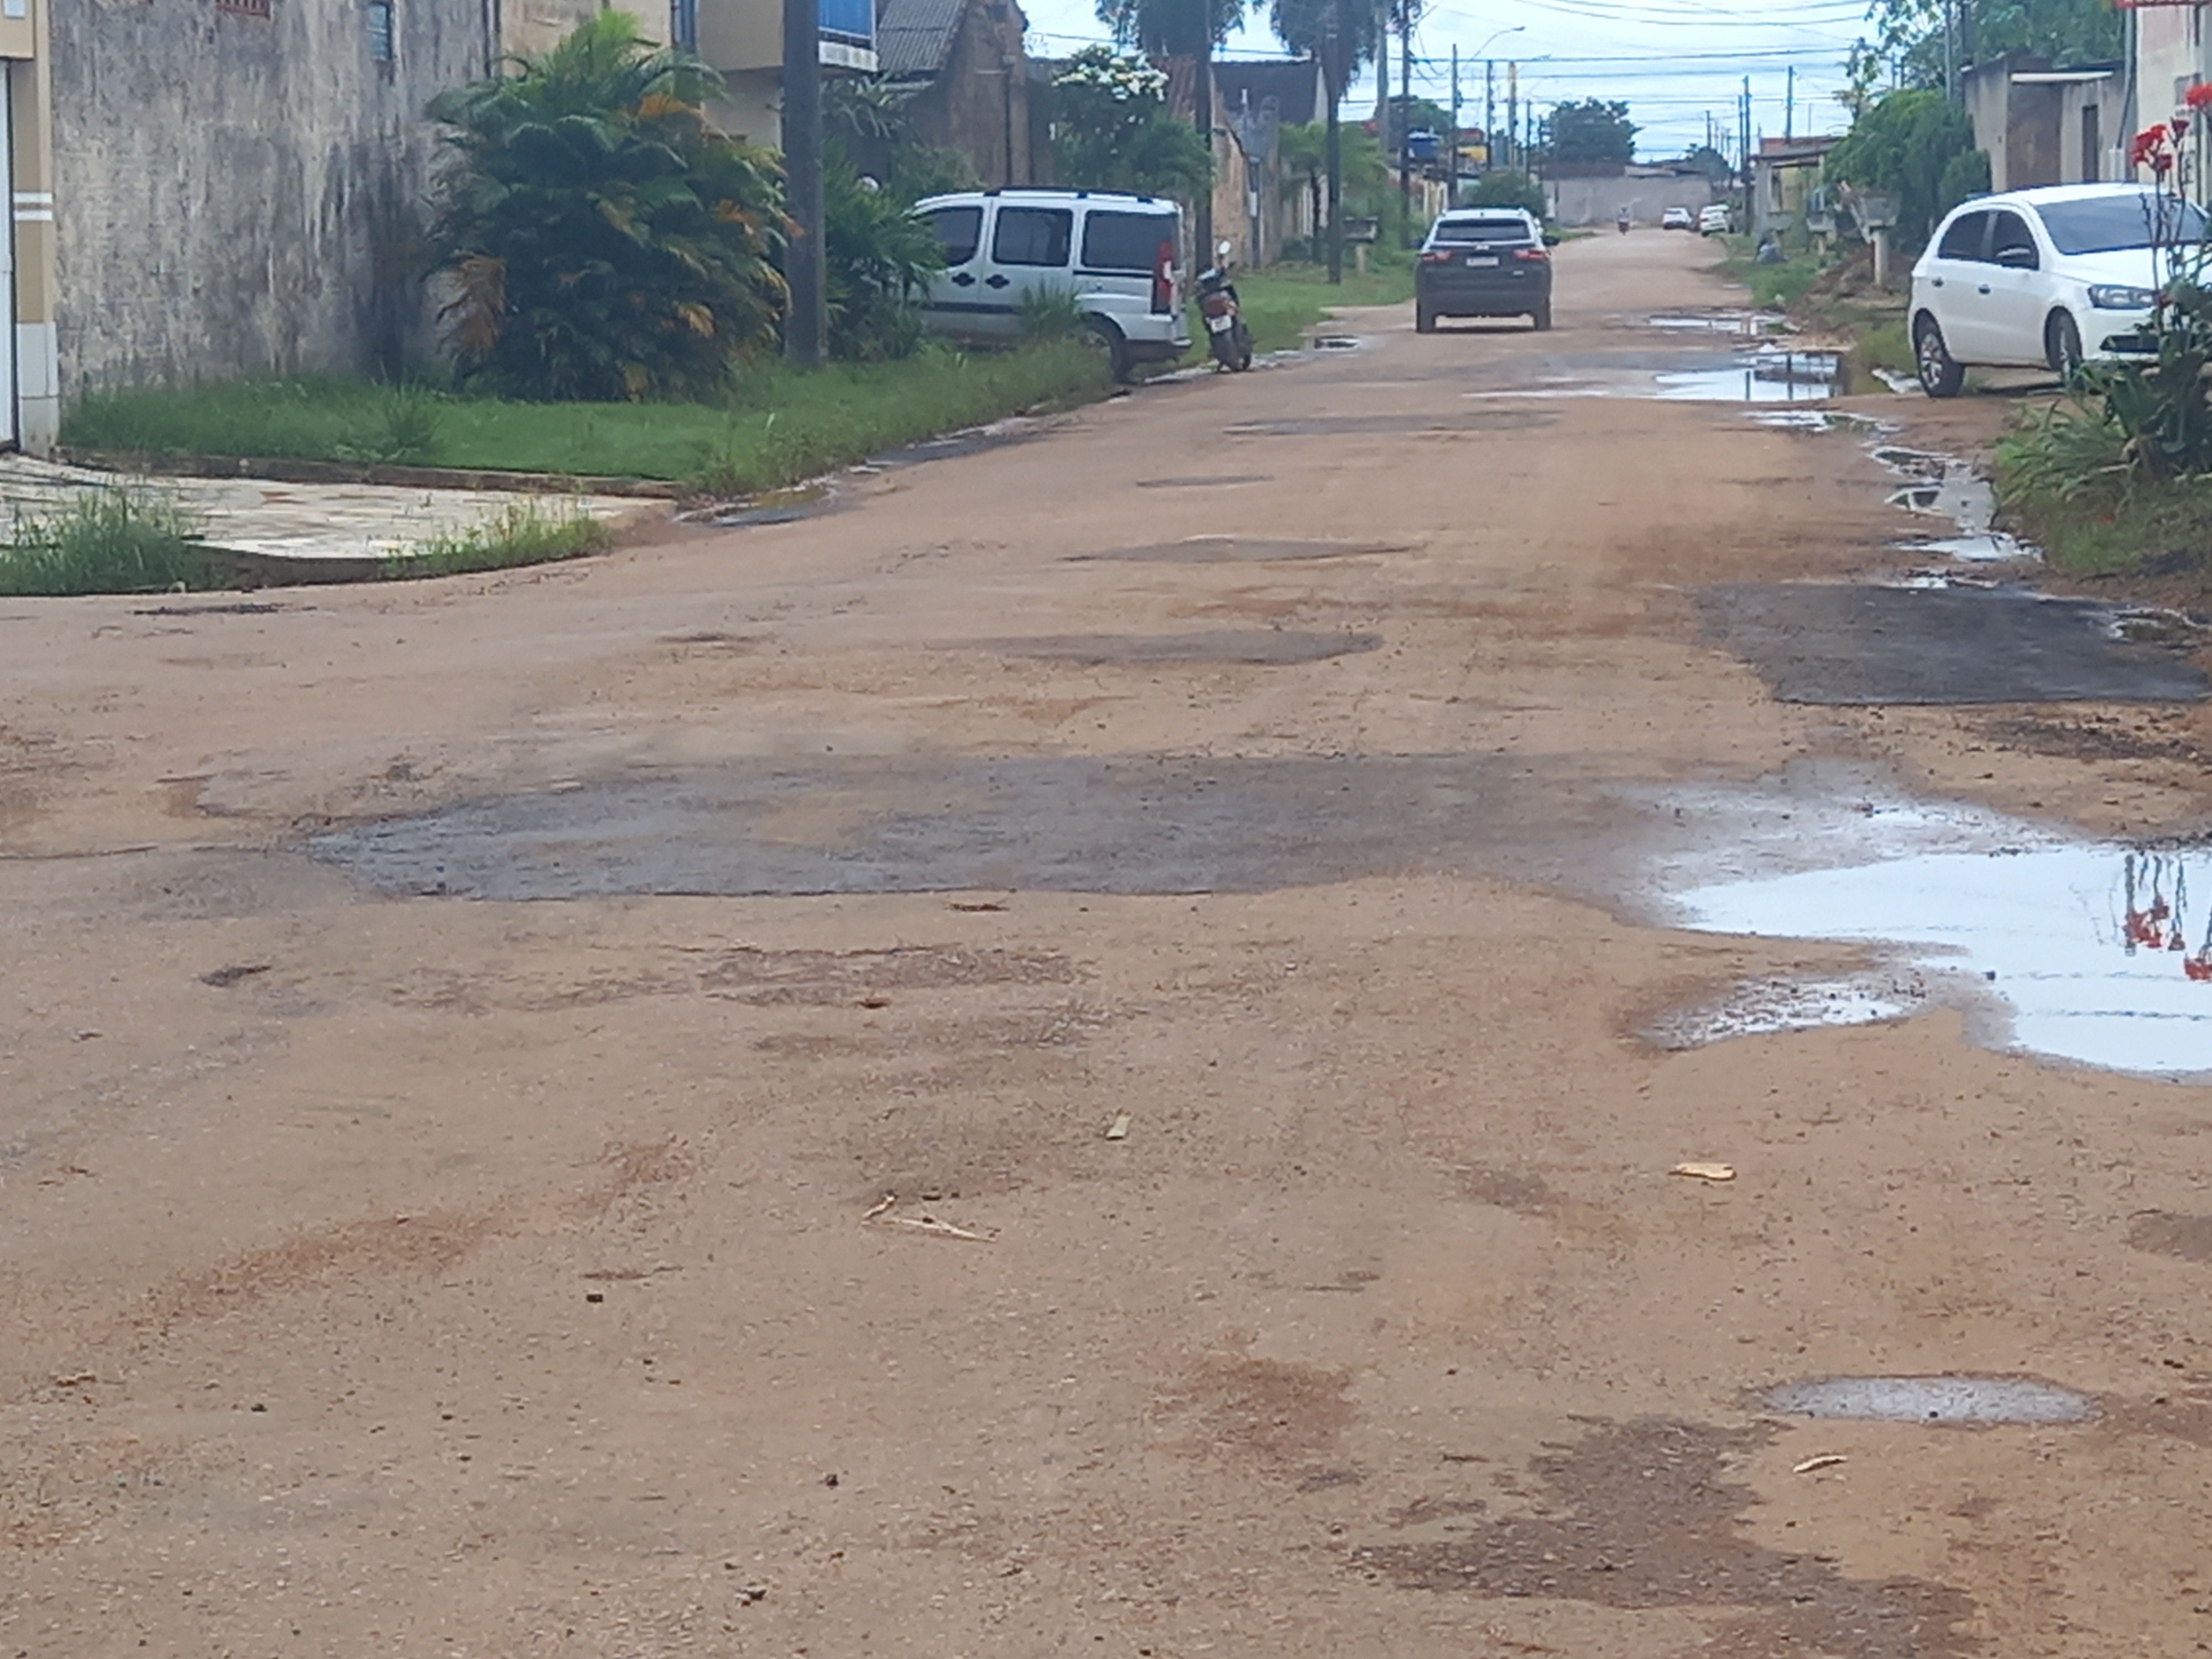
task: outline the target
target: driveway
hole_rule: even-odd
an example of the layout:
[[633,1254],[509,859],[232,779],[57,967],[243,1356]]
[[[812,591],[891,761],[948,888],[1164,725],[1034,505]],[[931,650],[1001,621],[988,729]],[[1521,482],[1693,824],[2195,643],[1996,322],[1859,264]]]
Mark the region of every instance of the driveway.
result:
[[[1691,891],[1840,864],[2194,829],[2212,739],[2186,657],[2099,635],[2099,674],[1996,705],[1835,668],[1857,607],[1775,600],[1915,568],[1868,434],[1650,392],[1661,375],[1734,371],[1729,338],[1650,322],[1728,307],[1698,240],[1648,233],[1561,248],[1555,332],[1470,325],[1417,337],[1408,308],[1347,315],[1355,349],[1136,393],[1013,444],[856,480],[833,510],[527,572],[374,588],[0,604],[0,1652],[451,1655],[1864,1656],[2186,1654],[2210,1639],[2212,1170],[2203,1087],[2017,1048],[1979,981],[1858,943],[1692,931]],[[1851,696],[1777,697],[1795,637]],[[1832,987],[1874,1023],[1785,1016]],[[2016,605],[1982,660],[2021,654]],[[1846,400],[1905,426],[1920,404]]]

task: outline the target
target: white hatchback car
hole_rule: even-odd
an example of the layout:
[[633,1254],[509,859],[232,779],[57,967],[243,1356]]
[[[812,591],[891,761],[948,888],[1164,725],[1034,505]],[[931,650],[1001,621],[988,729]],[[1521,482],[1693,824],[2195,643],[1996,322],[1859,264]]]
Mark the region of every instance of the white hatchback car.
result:
[[1972,198],[1947,215],[1912,270],[1910,330],[1920,382],[1931,398],[1957,395],[1967,365],[2045,366],[2064,375],[2087,360],[2123,359],[2155,352],[2148,328],[2158,290],[2173,274],[2166,249],[2199,243],[2206,237],[2207,216],[2198,207],[2142,185],[2112,183],[2035,188]]

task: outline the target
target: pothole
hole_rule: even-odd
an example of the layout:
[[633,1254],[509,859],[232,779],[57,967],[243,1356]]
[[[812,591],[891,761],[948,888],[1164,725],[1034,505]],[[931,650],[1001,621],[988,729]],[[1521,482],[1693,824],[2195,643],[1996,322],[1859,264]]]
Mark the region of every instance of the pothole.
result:
[[1784,331],[1790,326],[1786,317],[1777,313],[1728,311],[1711,313],[1653,315],[1645,319],[1645,326],[1663,331],[1716,333],[1754,337]]
[[1768,978],[1741,982],[1714,999],[1669,1012],[1644,1026],[1641,1036],[1660,1048],[1681,1051],[1738,1037],[1872,1024],[1905,1017],[1926,1002],[1926,986],[1916,973],[1891,973],[1816,978]]
[[1848,376],[1841,356],[1833,351],[1761,350],[1736,357],[1725,365],[1705,369],[1659,374],[1655,378],[1660,398],[1707,401],[1794,402],[1823,399],[1848,391]]
[[1181,563],[1284,562],[1402,553],[1412,550],[1407,544],[1390,543],[1346,543],[1317,540],[1239,537],[1231,535],[1200,535],[1170,542],[1143,544],[1073,556],[1070,562],[1126,561]]
[[1172,477],[1137,480],[1137,487],[1143,489],[1185,489],[1215,488],[1273,482],[1273,475],[1253,473],[1224,473],[1219,474]]
[[954,642],[939,648],[979,650],[1090,665],[1120,664],[1291,665],[1376,650],[1382,640],[1377,635],[1257,629],[1151,635],[1059,635]]
[[1820,1419],[1911,1422],[1944,1426],[2067,1424],[2086,1420],[2096,1413],[2088,1396],[2033,1378],[1966,1376],[1838,1376],[1797,1382],[1767,1390],[1759,1399],[1767,1408],[1787,1414]]
[[1870,452],[1877,461],[1908,482],[1888,497],[1890,504],[1910,513],[1949,519],[1958,533],[1948,537],[1916,537],[1893,544],[1906,551],[1972,562],[2006,562],[2039,557],[2036,549],[1994,527],[1996,507],[1993,488],[1969,463],[1958,458],[1883,445]]

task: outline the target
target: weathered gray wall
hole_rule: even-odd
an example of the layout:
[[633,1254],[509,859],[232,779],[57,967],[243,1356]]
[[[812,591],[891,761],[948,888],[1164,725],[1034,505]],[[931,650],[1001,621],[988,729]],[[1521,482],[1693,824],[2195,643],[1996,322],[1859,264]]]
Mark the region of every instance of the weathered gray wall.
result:
[[436,137],[422,114],[432,95],[486,73],[493,10],[489,0],[396,0],[394,60],[372,59],[364,0],[271,0],[267,18],[217,9],[212,0],[74,0],[52,11],[59,355],[65,398],[83,386],[313,371],[389,371],[429,347],[420,239]]

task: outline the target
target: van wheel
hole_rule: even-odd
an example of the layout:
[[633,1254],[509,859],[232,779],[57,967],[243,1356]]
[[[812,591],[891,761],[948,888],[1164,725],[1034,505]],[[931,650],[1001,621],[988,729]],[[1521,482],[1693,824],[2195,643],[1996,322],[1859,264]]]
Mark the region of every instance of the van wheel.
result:
[[2046,324],[2045,333],[2046,358],[2050,367],[2063,381],[2071,382],[2082,366],[2083,352],[2078,326],[2070,314],[2063,311],[2053,312]]
[[1126,384],[1130,380],[1133,366],[1126,339],[1112,324],[1094,317],[1087,321],[1085,333],[1086,341],[1103,356],[1112,378],[1117,384]]
[[1939,325],[1933,317],[1923,313],[1915,322],[1912,337],[1917,375],[1926,394],[1933,398],[1947,398],[1957,396],[1963,387],[1966,369],[1950,356]]

